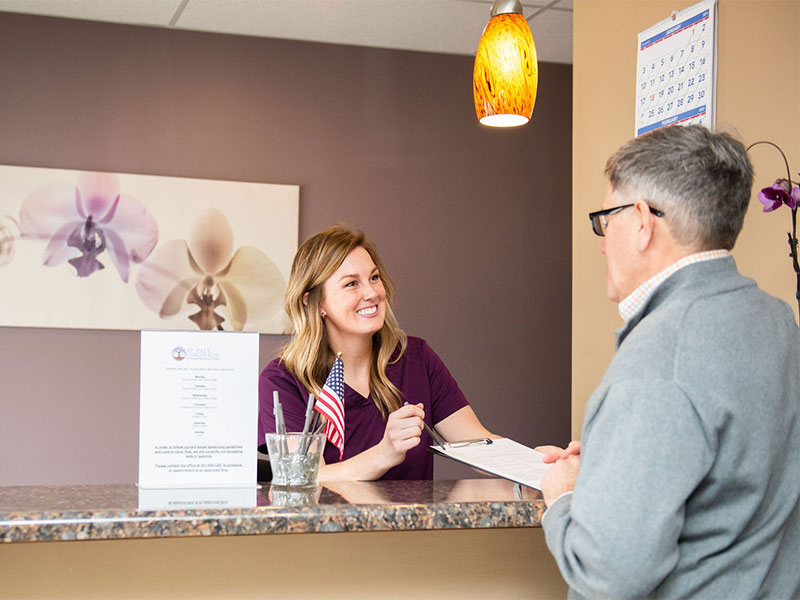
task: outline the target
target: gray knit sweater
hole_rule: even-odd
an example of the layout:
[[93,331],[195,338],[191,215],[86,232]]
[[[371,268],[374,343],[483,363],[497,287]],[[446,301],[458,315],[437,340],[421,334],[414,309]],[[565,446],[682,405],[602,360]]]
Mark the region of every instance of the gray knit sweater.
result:
[[788,305],[760,290],[752,280],[740,276],[732,256],[687,266],[669,277],[657,290],[643,310],[618,332],[617,353],[588,404],[583,427],[581,467],[574,493],[560,498],[549,508],[543,523],[548,543],[574,598],[699,598],[703,599],[800,598],[800,334]]

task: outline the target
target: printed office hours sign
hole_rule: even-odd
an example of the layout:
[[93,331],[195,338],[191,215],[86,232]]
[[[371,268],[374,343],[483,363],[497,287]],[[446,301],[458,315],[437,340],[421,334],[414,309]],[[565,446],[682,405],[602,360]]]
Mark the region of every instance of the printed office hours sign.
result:
[[700,124],[714,129],[716,66],[716,37],[715,0],[705,0],[691,8],[677,12],[667,19],[639,34],[637,67],[636,114],[635,132],[637,136],[652,130],[674,124]]

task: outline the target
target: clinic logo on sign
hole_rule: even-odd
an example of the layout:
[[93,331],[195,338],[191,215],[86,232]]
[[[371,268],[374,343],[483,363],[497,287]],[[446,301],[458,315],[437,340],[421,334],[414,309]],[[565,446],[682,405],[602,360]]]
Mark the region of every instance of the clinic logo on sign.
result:
[[183,361],[187,356],[187,350],[182,347],[177,347],[172,350],[172,358],[177,361]]

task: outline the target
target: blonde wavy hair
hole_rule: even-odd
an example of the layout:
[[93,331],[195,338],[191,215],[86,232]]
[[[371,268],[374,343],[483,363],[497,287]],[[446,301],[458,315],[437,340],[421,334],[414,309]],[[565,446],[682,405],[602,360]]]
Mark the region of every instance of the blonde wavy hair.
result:
[[[308,239],[298,250],[294,258],[285,295],[285,307],[294,328],[293,337],[280,353],[280,358],[288,370],[292,372],[309,392],[319,395],[335,359],[321,314],[324,284],[341,265],[350,252],[359,247],[364,248],[378,268],[386,293],[386,312],[383,327],[372,336],[372,357],[369,376],[370,393],[384,419],[401,405],[402,393],[386,376],[386,366],[400,359],[406,350],[407,340],[405,333],[400,329],[392,308],[396,295],[396,290],[383,265],[374,246],[361,230],[351,230],[342,226],[332,226]],[[399,351],[393,361],[392,358],[399,345]]]

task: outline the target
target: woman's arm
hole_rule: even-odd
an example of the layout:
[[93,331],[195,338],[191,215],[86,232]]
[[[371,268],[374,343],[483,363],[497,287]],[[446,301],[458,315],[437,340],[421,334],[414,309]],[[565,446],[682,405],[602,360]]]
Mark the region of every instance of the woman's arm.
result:
[[[420,443],[424,415],[423,404],[404,406],[389,415],[384,436],[380,443],[354,457],[339,463],[320,465],[319,481],[348,480],[372,480],[380,478],[384,473],[404,460],[406,452]],[[480,422],[471,407],[465,406],[436,424],[435,428],[448,441],[489,437],[495,438],[500,437],[489,432]]]
[[419,444],[424,416],[423,404],[403,406],[389,415],[382,440],[374,446],[349,459],[337,463],[327,464],[322,460],[319,472],[319,481],[352,480],[371,480],[378,479],[391,468],[403,462],[407,451]]
[[431,410],[432,426],[448,441],[453,441],[491,437],[501,437],[494,435],[483,426],[477,417],[455,379],[440,357],[435,352],[425,341],[421,340],[420,350],[422,359],[424,361],[431,392]]
[[493,438],[497,438],[501,437],[490,432],[481,424],[474,411],[470,406],[465,406],[450,415],[434,425],[435,429],[444,437],[446,441],[454,441],[470,439],[475,439],[488,437]]

